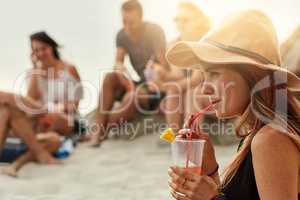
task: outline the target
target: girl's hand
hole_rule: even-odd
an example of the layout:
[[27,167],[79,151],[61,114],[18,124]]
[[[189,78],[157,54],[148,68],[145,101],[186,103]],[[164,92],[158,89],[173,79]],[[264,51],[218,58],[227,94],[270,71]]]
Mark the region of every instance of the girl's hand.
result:
[[37,67],[38,60],[35,54],[33,52],[31,55],[31,61],[33,65],[34,68],[38,68]]
[[169,170],[169,175],[171,179],[169,182],[169,186],[171,187],[171,193],[173,197],[177,200],[211,200],[218,195],[218,186],[211,177],[206,176],[202,176],[191,172],[189,172],[185,169],[176,167],[171,167]]
[[[213,172],[217,167],[218,165],[216,160],[214,147],[210,139],[208,134],[203,132],[200,132],[200,130],[197,130],[197,138],[193,138],[196,139],[201,139],[206,141],[205,144],[203,155],[203,163],[202,170],[203,174],[209,174]],[[186,134],[191,130],[189,129],[182,129],[180,130],[179,131],[177,137],[181,137]]]
[[35,69],[38,68],[42,67],[42,65],[41,61],[39,61],[37,57],[33,52],[31,55],[31,61],[33,65],[33,66]]
[[55,114],[53,113],[48,113],[44,115],[40,118],[39,119],[39,125],[38,123],[40,130],[40,131],[45,132],[50,131],[53,126],[53,125],[55,121]]

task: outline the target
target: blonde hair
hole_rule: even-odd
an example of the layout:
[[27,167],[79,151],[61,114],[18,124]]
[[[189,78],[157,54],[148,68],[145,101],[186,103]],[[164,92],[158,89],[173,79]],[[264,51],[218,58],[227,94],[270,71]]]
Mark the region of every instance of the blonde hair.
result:
[[209,17],[205,14],[204,13],[197,5],[191,2],[187,1],[182,1],[184,2],[180,2],[177,7],[179,8],[177,9],[185,9],[193,13],[196,19],[195,20],[199,19],[199,26],[206,29],[205,33],[206,32],[211,28],[211,21]]
[[[298,26],[287,40],[281,44],[280,48],[281,52],[282,59],[284,64],[288,64],[292,63],[296,65],[297,66],[291,66],[289,67],[293,67],[293,72],[300,76],[300,55],[299,53],[300,49],[298,45],[297,47],[295,43],[300,42],[300,26]],[[294,51],[294,48],[298,48],[296,49]],[[293,55],[290,55],[290,51],[291,53]],[[296,62],[293,62],[294,61]]]
[[202,11],[198,6],[191,2],[186,1],[182,1],[184,2],[180,2],[178,5],[178,8],[182,8],[188,10],[192,12],[196,15],[200,17],[205,16],[205,15]]
[[292,47],[294,42],[298,39],[300,39],[300,26],[298,26],[293,32],[290,36],[291,37],[288,37],[286,41],[281,44],[281,52],[283,57],[284,57],[288,50]]
[[[250,103],[245,111],[242,116],[236,128],[236,132],[238,137],[244,138],[243,143],[233,161],[225,170],[222,175],[223,177],[223,181],[222,186],[225,187],[232,179],[236,173],[239,167],[251,149],[251,143],[253,139],[256,134],[262,127],[266,125],[256,114],[258,114],[266,118],[274,121],[274,116],[282,116],[277,118],[275,122],[277,126],[286,130],[287,136],[297,145],[300,151],[300,131],[298,126],[300,125],[300,104],[293,93],[288,90],[285,85],[284,89],[287,89],[287,95],[286,100],[288,104],[286,116],[281,112],[275,109],[275,93],[277,89],[282,89],[282,86],[276,86],[271,77],[271,86],[261,91],[254,94],[251,98]],[[251,90],[254,86],[254,84],[258,82],[261,76],[259,76],[252,71],[248,70],[247,71],[243,70],[237,70],[245,79],[248,83]]]

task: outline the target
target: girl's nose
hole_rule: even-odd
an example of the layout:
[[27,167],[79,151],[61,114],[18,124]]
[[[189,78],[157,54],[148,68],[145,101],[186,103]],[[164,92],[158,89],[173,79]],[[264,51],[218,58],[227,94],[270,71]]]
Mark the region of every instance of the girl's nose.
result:
[[202,88],[202,94],[207,95],[214,95],[216,91],[215,92],[215,88],[214,85],[210,82],[211,83],[205,82],[204,81]]

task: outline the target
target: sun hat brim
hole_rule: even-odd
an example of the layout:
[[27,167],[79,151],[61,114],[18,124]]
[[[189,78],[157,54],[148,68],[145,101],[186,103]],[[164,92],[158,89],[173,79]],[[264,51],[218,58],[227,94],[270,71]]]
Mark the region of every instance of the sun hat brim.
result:
[[[177,67],[181,68],[200,69],[205,70],[213,66],[222,65],[234,65],[242,64],[251,65],[263,70],[268,70],[275,71],[281,73],[282,78],[286,76],[288,87],[291,91],[300,91],[300,79],[296,75],[285,68],[273,64],[266,59],[257,55],[253,53],[254,57],[250,51],[248,56],[243,53],[245,52],[240,53],[239,51],[232,51],[226,50],[212,43],[201,40],[200,42],[178,42],[166,52],[166,57],[169,63]],[[200,63],[208,63],[211,65],[204,65]]]

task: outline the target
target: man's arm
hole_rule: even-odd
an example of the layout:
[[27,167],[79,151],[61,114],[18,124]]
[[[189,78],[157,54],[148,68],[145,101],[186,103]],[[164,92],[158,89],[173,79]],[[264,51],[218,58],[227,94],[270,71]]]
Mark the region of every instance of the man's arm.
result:
[[126,67],[124,65],[124,61],[126,53],[125,49],[121,47],[117,47],[116,57],[115,59],[114,70],[124,72],[126,72]]
[[127,78],[128,77],[130,77],[126,67],[124,65],[124,60],[126,53],[125,49],[121,47],[117,47],[117,51],[116,56],[114,68],[115,72],[116,71],[120,73],[117,73],[119,80],[123,86],[124,86],[127,91],[133,90],[134,89],[134,85],[132,81]]
[[125,65],[124,67],[124,63],[125,55],[127,54],[126,50],[127,42],[126,44],[126,39],[124,35],[124,33],[121,29],[121,31],[119,31],[116,37],[116,55],[115,59],[114,68],[115,71],[125,72],[127,71]]
[[126,80],[122,80],[127,78],[124,78],[130,75],[129,74],[126,67],[125,68],[124,61],[126,53],[125,49],[121,47],[117,47],[116,59],[115,60],[114,71],[120,72],[118,74],[120,79],[123,79],[120,81],[124,81]]
[[163,30],[158,26],[157,26],[153,28],[153,46],[156,58],[159,63],[157,63],[165,68],[163,69],[170,70],[170,68],[167,62],[165,57],[166,49],[166,38]]
[[165,57],[165,51],[166,53],[165,49],[161,49],[157,51],[157,55],[156,56],[160,65],[164,67],[164,69],[169,70],[170,70],[170,68],[167,61]]

